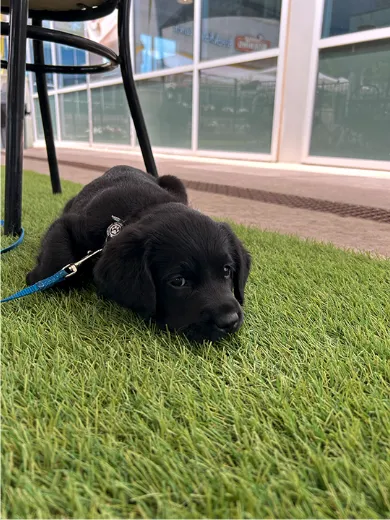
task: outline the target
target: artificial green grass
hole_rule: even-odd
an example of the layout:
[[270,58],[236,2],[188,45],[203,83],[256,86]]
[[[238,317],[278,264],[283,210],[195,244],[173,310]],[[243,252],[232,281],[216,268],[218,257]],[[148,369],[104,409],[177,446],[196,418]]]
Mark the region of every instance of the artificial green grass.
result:
[[[239,334],[217,345],[192,346],[186,340],[151,329],[126,310],[98,298],[91,288],[66,295],[51,291],[2,305],[2,452],[2,518],[153,518],[357,517],[369,518],[390,517],[389,433],[390,429],[389,380],[390,262],[258,230],[236,226],[236,230],[253,255],[253,268],[247,288],[246,322]],[[69,197],[75,194],[80,186],[64,181],[64,196],[51,196],[48,177],[26,172],[24,180],[24,223],[27,235],[23,246],[1,259],[3,296],[23,287],[25,274],[33,265],[41,234]]]

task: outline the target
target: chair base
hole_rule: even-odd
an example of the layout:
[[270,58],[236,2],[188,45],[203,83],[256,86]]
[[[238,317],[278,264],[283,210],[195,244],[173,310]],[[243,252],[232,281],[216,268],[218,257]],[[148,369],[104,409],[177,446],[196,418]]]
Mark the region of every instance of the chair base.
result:
[[[29,13],[33,18],[33,26],[27,26],[28,8],[28,0],[11,1],[10,24],[2,22],[1,27],[2,34],[9,35],[9,62],[1,61],[1,68],[8,68],[8,92],[7,107],[11,108],[7,121],[6,148],[5,230],[5,234],[19,234],[21,227],[21,219],[23,148],[24,88],[26,70],[36,72],[37,87],[50,169],[53,193],[61,193],[61,187],[59,175],[45,74],[49,73],[78,74],[99,74],[112,70],[120,64],[123,83],[147,172],[158,178],[158,174],[146,126],[135,85],[132,70],[129,36],[130,32],[130,14],[131,0],[108,0],[99,8],[91,10],[79,11],[86,18],[59,18],[59,13]],[[82,37],[42,27],[40,22],[44,19],[67,21],[81,21],[99,18],[113,11],[118,5],[118,25],[119,57],[110,49]],[[48,65],[44,63],[43,40],[66,45],[94,53],[108,60],[109,62],[94,66],[66,66]],[[34,39],[34,64],[26,64],[26,42],[28,38]],[[103,14],[99,14],[109,7],[110,11]]]
[[[6,131],[5,192],[4,232],[8,235],[19,235],[21,231],[21,221],[23,150],[23,134],[24,112],[26,47],[28,11],[28,0],[20,0],[11,3],[9,40],[13,43],[9,47],[9,63],[7,101],[7,109],[8,113]],[[10,107],[12,107],[12,117],[9,117]]]

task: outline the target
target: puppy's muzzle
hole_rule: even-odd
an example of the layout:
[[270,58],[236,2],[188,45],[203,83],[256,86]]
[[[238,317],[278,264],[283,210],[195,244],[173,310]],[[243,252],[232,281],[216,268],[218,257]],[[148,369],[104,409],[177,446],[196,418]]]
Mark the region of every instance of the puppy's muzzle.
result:
[[214,319],[214,323],[218,330],[225,334],[234,332],[238,329],[240,322],[240,315],[236,312],[228,312],[230,313],[220,315]]

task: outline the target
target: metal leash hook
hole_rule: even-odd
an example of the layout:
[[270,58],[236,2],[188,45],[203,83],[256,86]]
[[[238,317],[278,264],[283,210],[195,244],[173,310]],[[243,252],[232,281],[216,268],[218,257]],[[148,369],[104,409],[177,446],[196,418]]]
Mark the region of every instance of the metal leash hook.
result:
[[67,278],[76,274],[80,265],[89,259],[100,253],[103,250],[101,249],[91,252],[90,250],[87,255],[77,262],[68,264],[59,271],[51,276],[42,280],[41,280],[34,284],[21,290],[14,294],[1,300],[0,299],[0,303],[3,303],[21,298],[37,292],[40,292],[52,287],[63,281]]
[[64,278],[68,278],[72,276],[77,273],[78,269],[79,266],[89,259],[100,253],[103,249],[98,249],[98,250],[91,252],[93,251],[88,251],[87,255],[78,261],[74,263],[71,263],[63,267],[64,272],[65,271],[69,273]]
[[[0,303],[3,303],[21,298],[36,292],[40,292],[53,286],[74,275],[78,272],[78,267],[91,258],[101,253],[103,248],[93,251],[89,250],[85,256],[78,261],[73,263],[69,263],[56,273],[30,286],[25,288],[10,296],[1,300]],[[111,216],[114,222],[107,228],[106,235],[106,242],[110,239],[118,235],[124,226],[124,222],[119,217]],[[12,247],[15,247],[23,238],[22,234],[20,238]]]

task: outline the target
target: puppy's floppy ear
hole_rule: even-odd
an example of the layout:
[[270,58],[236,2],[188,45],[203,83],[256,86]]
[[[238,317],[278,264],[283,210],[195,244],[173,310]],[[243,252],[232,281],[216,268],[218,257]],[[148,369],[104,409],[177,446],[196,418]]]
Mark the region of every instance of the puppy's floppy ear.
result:
[[99,292],[104,296],[139,313],[143,318],[148,319],[154,315],[156,308],[156,298],[155,287],[148,264],[148,249],[145,233],[135,227],[126,226],[117,237],[110,240],[104,248],[101,256],[94,269],[94,278]]
[[235,262],[235,270],[233,278],[234,288],[234,294],[238,302],[243,306],[244,300],[244,290],[249,275],[251,264],[251,258],[248,252],[227,223],[220,224],[228,236],[232,255]]
[[186,190],[185,186],[181,180],[175,176],[169,175],[166,175],[159,177],[158,182],[159,186],[166,190],[174,196],[176,200],[188,206],[188,199]]

